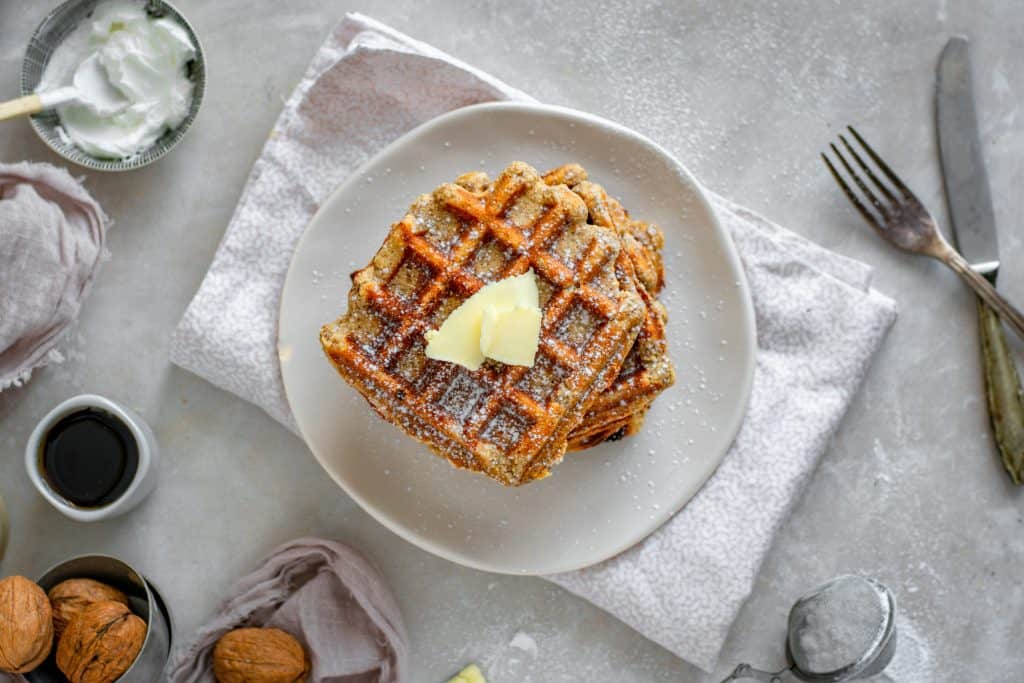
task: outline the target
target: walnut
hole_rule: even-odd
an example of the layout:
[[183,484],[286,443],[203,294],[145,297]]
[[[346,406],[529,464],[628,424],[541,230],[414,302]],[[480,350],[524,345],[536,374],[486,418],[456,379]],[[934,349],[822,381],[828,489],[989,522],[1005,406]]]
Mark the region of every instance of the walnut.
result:
[[302,647],[296,639],[284,631],[271,628],[241,628],[229,632],[220,638],[215,647],[213,655],[213,668],[217,683],[304,683],[308,680],[309,662]]
[[22,576],[11,576],[0,581],[0,671],[12,673],[23,673],[31,671],[40,665],[50,653],[53,642],[52,610],[44,592],[37,584]]
[[85,608],[68,623],[57,647],[56,658],[57,666],[72,683],[112,683],[128,670],[134,662],[144,643],[147,631],[145,622],[131,612],[126,605],[112,601],[99,601]]
[[128,606],[128,600],[126,595],[117,589],[92,579],[69,579],[58,584],[49,590],[48,596],[53,609],[54,636],[59,640],[67,625],[72,619],[93,603],[105,600],[116,602]]

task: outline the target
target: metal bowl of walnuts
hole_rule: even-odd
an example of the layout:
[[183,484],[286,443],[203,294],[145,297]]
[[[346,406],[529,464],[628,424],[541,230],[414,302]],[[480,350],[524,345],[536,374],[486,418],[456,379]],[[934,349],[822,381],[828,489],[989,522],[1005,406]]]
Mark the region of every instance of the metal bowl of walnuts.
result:
[[36,583],[47,593],[52,607],[54,630],[53,654],[38,668],[25,675],[29,683],[83,683],[87,682],[150,683],[160,680],[169,655],[172,625],[169,613],[141,573],[118,559],[102,555],[89,555],[74,558],[57,565],[44,574]]

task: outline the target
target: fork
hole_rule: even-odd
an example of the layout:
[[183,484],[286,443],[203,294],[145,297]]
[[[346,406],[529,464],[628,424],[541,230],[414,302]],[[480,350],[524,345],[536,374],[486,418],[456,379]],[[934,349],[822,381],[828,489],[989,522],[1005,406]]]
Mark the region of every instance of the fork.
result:
[[957,273],[1017,334],[1024,338],[1024,315],[1011,304],[946,241],[939,231],[934,218],[919,200],[852,126],[847,126],[848,131],[889,182],[885,184],[844,135],[839,134],[839,140],[860,171],[855,170],[837,145],[831,142],[830,148],[862,195],[863,199],[851,187],[824,152],[821,157],[836,181],[852,204],[883,239],[903,250],[927,256],[940,261]]

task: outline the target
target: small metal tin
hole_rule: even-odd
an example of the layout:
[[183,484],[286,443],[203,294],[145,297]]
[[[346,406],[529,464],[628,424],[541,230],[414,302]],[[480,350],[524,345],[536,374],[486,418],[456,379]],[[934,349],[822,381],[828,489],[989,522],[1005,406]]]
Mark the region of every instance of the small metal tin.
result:
[[168,652],[174,651],[175,643],[176,626],[173,614],[169,605],[158,587],[154,584],[152,580],[146,577],[146,581],[153,596],[155,602],[167,626],[168,636]]
[[[73,578],[90,578],[108,584],[121,590],[128,596],[132,611],[147,623],[147,634],[141,650],[132,666],[118,679],[118,683],[151,683],[161,680],[170,653],[173,625],[169,610],[163,600],[139,572],[121,560],[106,555],[86,555],[67,560],[50,569],[37,582],[46,592],[62,581]],[[66,678],[58,671],[53,654],[43,665],[25,676],[30,683],[66,683]]]

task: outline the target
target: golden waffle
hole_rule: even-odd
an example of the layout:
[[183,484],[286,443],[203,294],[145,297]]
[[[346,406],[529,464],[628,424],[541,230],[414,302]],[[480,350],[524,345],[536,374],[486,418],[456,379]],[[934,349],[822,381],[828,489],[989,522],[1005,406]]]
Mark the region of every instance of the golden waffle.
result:
[[615,434],[625,424],[632,424],[633,428],[619,437],[635,434],[643,421],[643,417],[657,395],[672,385],[675,380],[675,372],[668,355],[664,321],[661,304],[650,297],[644,290],[640,292],[648,306],[648,311],[636,341],[611,384],[597,397],[580,423],[570,434],[570,450],[578,450],[597,443],[595,433]]
[[553,169],[545,174],[544,180],[552,185],[564,184],[583,198],[588,208],[590,222],[596,225],[615,229],[619,234],[628,255],[633,263],[638,279],[650,294],[657,296],[664,284],[664,266],[661,253],[664,243],[664,236],[660,229],[649,223],[632,218],[620,202],[609,196],[601,186],[588,180],[587,172],[578,164],[572,163]]
[[616,441],[637,433],[643,425],[646,414],[646,409],[634,413],[616,422],[595,429],[583,434],[578,434],[574,432],[569,444],[569,450],[574,451],[583,450],[600,444],[606,441]]
[[[514,161],[491,186],[472,189],[449,183],[418,199],[394,226],[368,267],[354,273],[347,314],[321,329],[321,345],[340,374],[362,394],[377,412],[457,466],[486,473],[505,485],[517,485],[542,477],[564,456],[568,436],[600,392],[615,378],[644,321],[645,307],[636,287],[631,265],[613,232],[586,223],[587,209],[581,198],[562,186],[548,186],[530,165]],[[537,362],[530,368],[488,362],[475,371],[425,357],[425,332],[438,327],[457,306],[487,283],[532,270],[537,274],[543,318]]]
[[[634,434],[639,430],[647,410],[657,395],[674,383],[675,375],[668,353],[665,331],[666,310],[653,296],[664,286],[663,260],[660,252],[664,242],[663,234],[656,226],[631,218],[621,203],[607,194],[603,187],[588,180],[588,175],[581,165],[573,163],[553,169],[544,175],[544,181],[553,186],[565,185],[582,199],[588,208],[588,219],[591,224],[614,231],[618,235],[638,281],[637,288],[644,302],[646,311],[643,326],[618,375],[593,403],[581,422],[570,434],[569,450],[580,450],[600,443],[613,436],[620,438]],[[460,176],[455,183],[473,191],[485,193],[492,185],[486,173],[475,171]]]
[[594,402],[580,424],[570,435],[570,449],[577,450],[594,445],[616,434],[619,438],[636,433],[643,421],[644,415],[656,396],[674,383],[675,375],[668,353],[665,331],[666,311],[653,295],[663,286],[663,264],[660,251],[664,241],[661,231],[652,225],[631,219],[621,203],[610,197],[600,185],[589,181],[585,170],[579,164],[569,164],[545,173],[545,181],[551,184],[571,184],[571,189],[587,204],[590,223],[615,230],[622,240],[623,248],[633,264],[638,282],[638,290],[645,304],[646,313],[642,328],[618,375],[611,384]]

